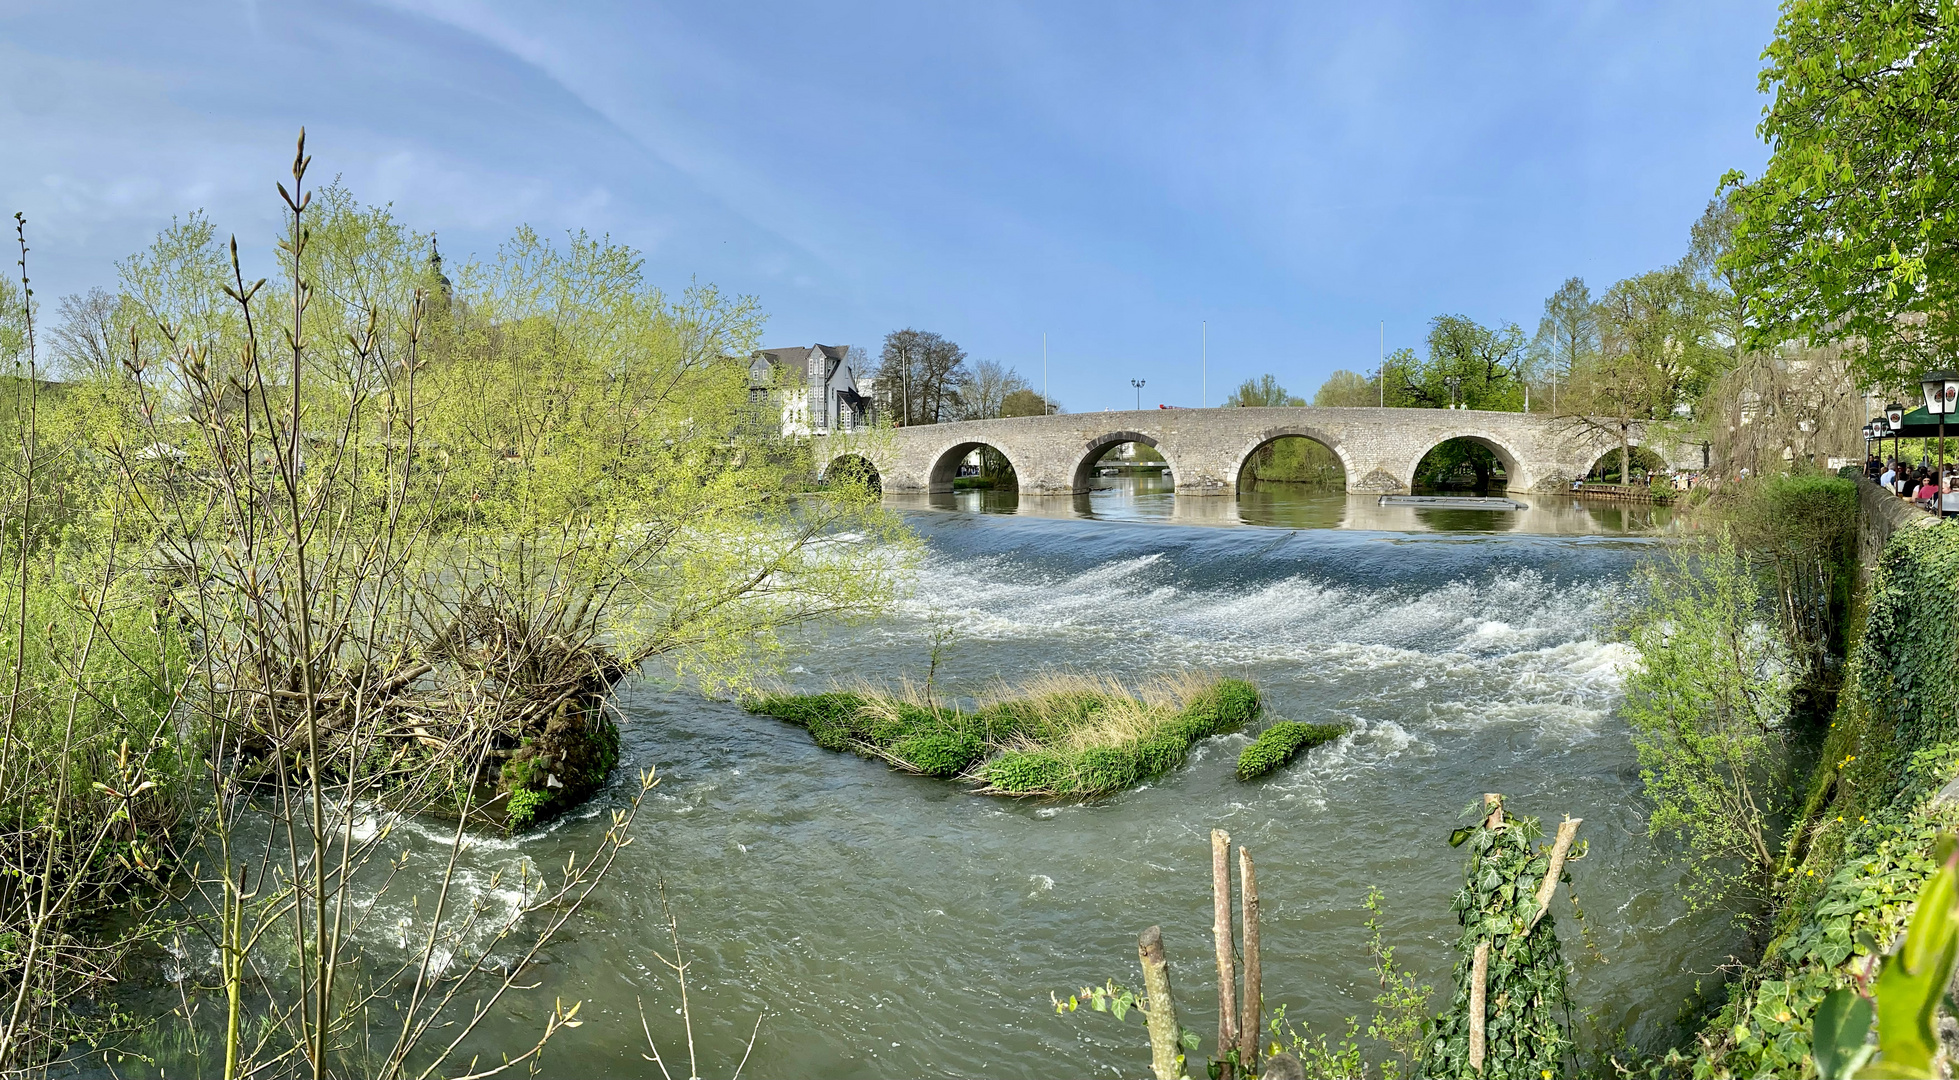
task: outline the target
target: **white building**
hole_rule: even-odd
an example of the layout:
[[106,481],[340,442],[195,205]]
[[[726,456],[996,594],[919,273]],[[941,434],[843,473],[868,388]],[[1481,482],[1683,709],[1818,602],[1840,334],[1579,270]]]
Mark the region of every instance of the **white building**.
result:
[[752,355],[749,370],[750,402],[760,410],[779,413],[783,436],[825,435],[833,431],[850,431],[870,422],[871,380],[862,351],[844,345],[818,345],[760,350]]

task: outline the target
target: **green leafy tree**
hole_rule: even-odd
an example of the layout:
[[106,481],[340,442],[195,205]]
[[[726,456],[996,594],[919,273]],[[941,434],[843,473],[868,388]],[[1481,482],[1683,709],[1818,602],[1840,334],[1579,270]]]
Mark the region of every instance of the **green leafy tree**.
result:
[[1306,404],[1304,400],[1287,392],[1274,376],[1268,373],[1244,382],[1224,401],[1226,407],[1245,407],[1302,406]]
[[1601,347],[1598,312],[1588,287],[1581,277],[1570,277],[1544,303],[1542,316],[1530,347],[1537,373],[1550,384],[1550,410],[1558,412],[1558,395],[1575,373],[1582,370],[1598,356]]
[[1692,425],[1694,408],[1722,369],[1725,356],[1710,335],[1707,296],[1682,265],[1630,277],[1614,285],[1596,306],[1602,349],[1592,360],[1573,371],[1569,392],[1560,399],[1560,412],[1573,427],[1604,434],[1620,445],[1622,483],[1630,480],[1633,441],[1645,441],[1652,433],[1680,430]]
[[1648,798],[1653,802],[1648,832],[1677,838],[1690,877],[1686,899],[1694,909],[1722,908],[1744,923],[1753,923],[1773,897],[1780,850],[1779,820],[1788,808],[1790,786],[1785,741],[1794,660],[1782,638],[1763,623],[1773,615],[1758,572],[1726,533],[1704,550],[1676,552],[1667,565],[1649,571],[1651,604],[1630,634],[1641,661],[1629,676],[1623,713],[1631,726]]
[[1523,407],[1526,345],[1522,330],[1514,322],[1492,329],[1461,315],[1440,315],[1431,320],[1427,342],[1428,358],[1418,364],[1404,349],[1388,359],[1388,404],[1402,407],[1446,408],[1453,404],[1474,409],[1518,411]]
[[1959,173],[1950,168],[1952,131],[1959,130],[1959,6],[1931,0],[1792,0],[1784,5],[1759,86],[1774,97],[1758,130],[1774,150],[1762,174],[1751,181],[1729,174],[1737,212],[1733,250],[1727,259],[1741,294],[1754,304],[1750,329],[1755,345],[1771,345],[1794,332],[1815,340],[1865,342],[1863,377],[1866,384],[1895,389],[1959,350]]
[[1316,391],[1312,404],[1321,407],[1358,407],[1375,406],[1381,404],[1378,378],[1342,369],[1332,372]]
[[1066,411],[1059,403],[1051,398],[1044,399],[1040,393],[1031,389],[1024,388],[1010,391],[1003,396],[999,416],[1004,417],[1035,416],[1042,415],[1059,414]]

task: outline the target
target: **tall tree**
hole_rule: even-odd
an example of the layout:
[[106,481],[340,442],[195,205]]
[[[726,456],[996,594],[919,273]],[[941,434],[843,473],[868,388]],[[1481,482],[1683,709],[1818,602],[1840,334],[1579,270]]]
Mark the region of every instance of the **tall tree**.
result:
[[1440,315],[1431,320],[1426,360],[1416,363],[1412,353],[1402,350],[1389,358],[1387,398],[1390,405],[1424,408],[1444,408],[1453,403],[1474,409],[1515,410],[1522,408],[1525,341],[1522,330],[1514,323],[1488,328],[1463,315]]
[[1596,357],[1600,348],[1598,317],[1594,301],[1584,280],[1575,276],[1567,279],[1544,303],[1542,315],[1531,346],[1538,372],[1550,384],[1552,412],[1558,412],[1558,394],[1574,374]]
[[134,320],[133,305],[99,287],[93,287],[86,293],[63,296],[57,306],[57,321],[51,331],[53,351],[63,374],[70,378],[104,378],[116,376],[128,351],[128,333]]
[[1350,407],[1373,406],[1380,404],[1380,390],[1377,378],[1342,369],[1332,372],[1316,391],[1312,404],[1321,407]]
[[969,377],[962,348],[937,333],[906,328],[886,335],[881,354],[875,390],[881,412],[899,426],[939,423],[959,417],[962,409],[962,388]]
[[1271,373],[1244,381],[1223,403],[1226,407],[1289,406],[1302,406],[1307,403],[1303,399],[1288,393]]
[[964,419],[990,419],[1003,416],[1006,398],[1017,391],[1031,391],[1029,384],[1016,370],[992,360],[984,360],[974,363],[961,388]]
[[1597,356],[1573,372],[1570,389],[1560,402],[1560,413],[1572,424],[1606,434],[1620,445],[1622,483],[1630,483],[1632,443],[1657,426],[1683,427],[1694,420],[1693,409],[1724,365],[1725,354],[1711,344],[1706,297],[1683,264],[1631,277],[1614,285],[1596,306],[1601,346]]
[[1762,175],[1750,183],[1730,173],[1738,217],[1729,261],[1739,288],[1756,305],[1750,332],[1756,344],[1774,344],[1796,331],[1814,340],[1863,342],[1863,381],[1889,389],[1914,380],[1924,366],[1943,365],[1959,346],[1959,170],[1953,169],[1952,133],[1959,128],[1959,7],[1940,0],[1791,0],[1785,4],[1759,85],[1775,96],[1758,130],[1774,150]]

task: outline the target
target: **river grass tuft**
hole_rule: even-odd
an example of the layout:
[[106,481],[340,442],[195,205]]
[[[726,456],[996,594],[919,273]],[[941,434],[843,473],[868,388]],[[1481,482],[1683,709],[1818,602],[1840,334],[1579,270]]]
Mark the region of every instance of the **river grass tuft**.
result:
[[1132,689],[1110,676],[1049,672],[1016,685],[1001,684],[980,695],[969,710],[938,699],[926,689],[906,681],[893,688],[851,687],[818,694],[764,694],[746,700],[747,709],[806,727],[819,746],[880,758],[903,770],[934,777],[965,779],[983,794],[1078,797],[1110,794],[1156,778],[1181,765],[1196,741],[1240,727],[1257,717],[1261,705],[1256,689],[1246,681],[1199,673],[1160,675]]

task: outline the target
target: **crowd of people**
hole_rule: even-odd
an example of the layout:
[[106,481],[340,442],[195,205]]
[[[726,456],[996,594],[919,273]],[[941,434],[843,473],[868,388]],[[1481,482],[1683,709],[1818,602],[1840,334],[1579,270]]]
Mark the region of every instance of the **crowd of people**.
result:
[[1866,463],[1866,474],[1873,481],[1902,498],[1909,498],[1926,511],[1941,512],[1959,511],[1959,493],[1955,493],[1954,482],[1959,475],[1959,461],[1941,468],[1928,459],[1915,466],[1903,460],[1882,461],[1873,456]]

